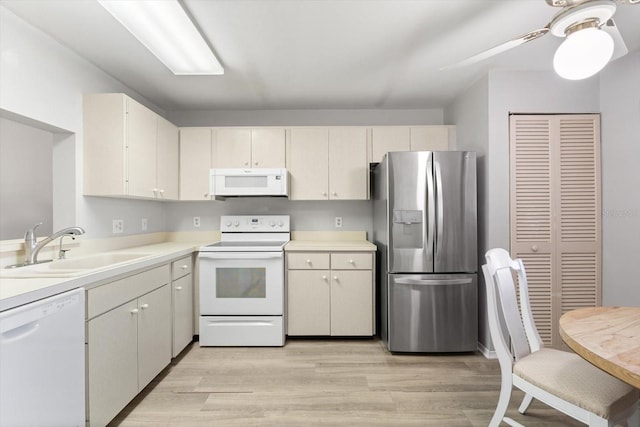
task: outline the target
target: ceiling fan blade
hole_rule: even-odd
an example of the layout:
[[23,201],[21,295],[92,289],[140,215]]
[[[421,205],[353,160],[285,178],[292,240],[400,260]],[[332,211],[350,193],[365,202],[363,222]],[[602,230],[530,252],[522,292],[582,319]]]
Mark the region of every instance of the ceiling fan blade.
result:
[[494,56],[511,49],[538,38],[548,33],[549,31],[549,26],[545,27],[534,31],[532,31],[517,38],[506,42],[465,59],[457,63],[443,67],[440,70],[454,69],[470,65],[484,60],[490,57]]
[[613,19],[610,19],[600,28],[604,31],[610,34],[614,42],[614,51],[611,60],[612,61],[627,54],[628,53],[628,49]]

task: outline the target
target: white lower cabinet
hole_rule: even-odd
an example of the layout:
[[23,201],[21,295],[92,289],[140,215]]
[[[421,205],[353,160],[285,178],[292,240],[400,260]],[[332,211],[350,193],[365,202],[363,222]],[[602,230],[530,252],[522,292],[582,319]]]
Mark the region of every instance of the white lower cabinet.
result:
[[369,252],[337,253],[320,252],[287,253],[287,334],[292,336],[319,335],[344,336],[370,336],[374,334],[373,265],[373,254]]
[[172,290],[173,294],[172,303],[173,310],[172,323],[172,356],[176,357],[188,344],[192,342],[194,334],[194,300],[193,277],[192,273],[193,265],[192,256],[183,258],[172,262]]
[[168,264],[87,290],[87,348],[88,412],[89,426],[105,426],[159,373],[170,363],[172,351],[170,269]]

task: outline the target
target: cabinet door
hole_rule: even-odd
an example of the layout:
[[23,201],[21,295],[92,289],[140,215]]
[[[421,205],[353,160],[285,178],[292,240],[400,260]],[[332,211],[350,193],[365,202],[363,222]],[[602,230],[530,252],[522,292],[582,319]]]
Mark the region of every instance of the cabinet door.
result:
[[156,186],[156,151],[157,129],[157,114],[131,99],[127,99],[127,168],[128,172],[127,176],[128,196],[147,197],[156,197],[154,190]]
[[150,381],[170,363],[172,351],[171,338],[171,290],[169,284],[166,285],[138,298],[138,380],[139,390],[143,389]]
[[217,128],[216,131],[217,136],[215,146],[214,166],[218,168],[243,168],[250,167],[251,157],[251,129],[237,128]]
[[289,270],[287,286],[287,335],[330,335],[330,285],[329,270]]
[[449,126],[421,126],[419,127],[410,127],[410,147],[411,151],[447,151],[449,148]]
[[329,131],[329,198],[335,200],[366,200],[368,196],[368,172],[366,127],[332,127]]
[[173,336],[172,357],[176,357],[193,339],[194,332],[193,313],[193,276],[189,274],[174,281],[172,285],[173,291]]
[[169,200],[177,200],[179,196],[179,132],[177,127],[162,117],[157,117],[157,155],[156,182],[158,190],[157,197]]
[[205,200],[210,199],[209,192],[209,176],[212,165],[212,132],[211,128],[180,128],[180,200]]
[[291,132],[291,138],[288,167],[290,174],[290,200],[328,200],[328,128],[293,128]]
[[380,162],[384,154],[390,151],[410,151],[410,128],[402,126],[388,126],[386,127],[376,127],[372,128],[372,153],[371,162]]
[[138,394],[137,331],[138,311],[136,300],[114,309],[89,321],[87,331],[88,348],[87,357],[88,368],[89,418],[91,426],[104,426],[124,408],[133,397]]
[[125,158],[126,152],[126,98],[121,94],[85,94],[83,98],[83,187],[84,195],[105,196],[103,195],[122,196],[126,194],[126,178],[127,174]]
[[371,270],[352,271],[338,270],[332,270],[331,287],[331,335],[343,336],[350,335],[373,335],[373,279]]
[[252,129],[251,134],[251,166],[263,168],[281,168],[285,167],[285,130],[282,128],[264,128],[262,129]]

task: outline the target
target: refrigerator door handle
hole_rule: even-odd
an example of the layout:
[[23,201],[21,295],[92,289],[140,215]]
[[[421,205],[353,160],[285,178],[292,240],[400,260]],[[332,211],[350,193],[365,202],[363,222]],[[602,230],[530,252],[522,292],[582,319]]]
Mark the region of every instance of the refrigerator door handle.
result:
[[412,285],[432,286],[435,285],[460,285],[472,283],[473,279],[471,278],[447,279],[420,279],[405,278],[401,279],[396,279],[395,284]]
[[[427,203],[427,208],[424,213],[424,215],[428,215],[428,221],[425,217],[425,221],[427,225],[426,234],[427,232],[426,241],[426,248],[434,248],[434,236],[435,232],[434,229],[435,227],[433,219],[435,215],[435,204],[434,183],[433,174],[431,173],[432,167],[431,163],[433,162],[433,153],[431,153],[430,158],[429,170],[427,174],[427,194],[428,198]],[[433,257],[430,262],[433,263]]]
[[437,198],[436,207],[436,232],[434,256],[440,253],[440,247],[443,241],[444,217],[444,206],[442,182],[442,177],[440,163],[434,160],[435,178],[435,193]]

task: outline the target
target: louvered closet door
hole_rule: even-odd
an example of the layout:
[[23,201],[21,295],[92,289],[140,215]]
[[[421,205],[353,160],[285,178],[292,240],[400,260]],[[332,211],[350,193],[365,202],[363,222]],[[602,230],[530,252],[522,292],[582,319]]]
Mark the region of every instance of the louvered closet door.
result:
[[571,309],[601,305],[601,271],[600,192],[599,115],[512,115],[510,121],[511,249],[512,255],[523,259],[529,282],[533,313],[540,335],[547,346],[560,347],[563,343],[558,333],[558,321],[560,316]]

